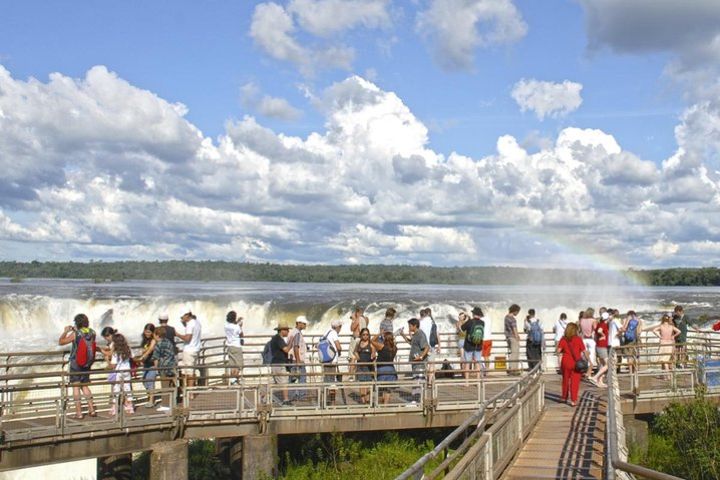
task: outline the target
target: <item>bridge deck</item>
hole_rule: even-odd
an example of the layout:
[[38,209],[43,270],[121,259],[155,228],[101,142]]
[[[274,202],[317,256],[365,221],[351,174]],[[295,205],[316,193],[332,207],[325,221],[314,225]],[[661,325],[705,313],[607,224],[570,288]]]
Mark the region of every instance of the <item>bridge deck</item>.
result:
[[507,480],[522,479],[556,478],[569,479],[603,479],[607,390],[594,387],[583,381],[578,407],[574,408],[564,403],[560,403],[561,393],[560,375],[546,374],[544,378],[545,386],[545,411],[513,463],[506,471],[502,478]]

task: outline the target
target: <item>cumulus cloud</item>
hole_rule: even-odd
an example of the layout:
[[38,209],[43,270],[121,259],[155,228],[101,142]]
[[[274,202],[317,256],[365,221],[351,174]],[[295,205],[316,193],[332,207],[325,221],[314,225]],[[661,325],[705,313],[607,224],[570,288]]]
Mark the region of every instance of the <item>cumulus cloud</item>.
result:
[[565,115],[579,108],[582,103],[581,91],[583,87],[580,83],[573,82],[566,80],[561,83],[542,81],[531,79],[522,79],[515,84],[511,93],[512,97],[524,112],[528,110],[533,111],[539,120],[543,120],[546,116],[551,117],[557,117]]
[[314,35],[324,37],[340,33],[358,26],[370,28],[388,27],[391,21],[388,9],[390,0],[291,0],[287,7],[288,11],[297,17],[298,24],[306,31]]
[[466,70],[472,68],[475,51],[479,48],[513,43],[524,37],[527,32],[527,25],[511,0],[431,0],[429,7],[417,15],[416,29],[430,43],[434,58],[441,67],[450,70]]
[[659,166],[623,149],[611,134],[595,129],[565,128],[531,154],[511,135],[499,137],[495,151],[476,159],[453,151],[446,156],[429,148],[428,129],[398,96],[357,75],[329,86],[314,98],[326,119],[324,129],[299,138],[272,131],[250,116],[228,123],[224,132],[215,139],[206,137],[184,118],[188,110],[132,85],[102,67],[95,67],[81,80],[54,73],[48,81],[14,79],[5,69],[0,76],[0,160],[8,173],[4,180],[12,188],[0,189],[0,246],[11,253],[24,249],[28,256],[67,258],[223,258],[264,261],[307,262],[403,262],[443,264],[518,264],[580,266],[578,256],[566,254],[565,242],[637,265],[701,263],[720,236],[720,187],[702,161],[688,169],[674,155]]
[[244,84],[241,88],[241,102],[244,107],[251,109],[261,115],[266,117],[289,121],[298,119],[302,116],[302,112],[298,109],[292,106],[286,99],[263,94],[255,83],[251,82]]
[[284,7],[274,2],[266,2],[256,5],[252,16],[249,34],[256,45],[272,58],[289,62],[297,66],[304,75],[313,75],[316,69],[329,68],[350,69],[355,56],[355,50],[333,39],[320,43],[313,42],[309,45],[303,45],[298,36],[299,29],[315,37],[325,37],[336,36],[356,27],[377,28],[388,26],[391,22],[388,10],[389,0],[292,0]]

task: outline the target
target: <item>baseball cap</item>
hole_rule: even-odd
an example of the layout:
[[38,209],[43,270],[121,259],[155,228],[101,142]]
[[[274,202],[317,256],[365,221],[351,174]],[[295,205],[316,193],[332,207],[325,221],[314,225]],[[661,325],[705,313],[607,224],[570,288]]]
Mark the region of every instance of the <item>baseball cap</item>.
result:
[[603,312],[601,316],[601,317],[603,320],[607,320],[609,318],[609,314],[607,312]]
[[170,319],[169,318],[167,313],[163,313],[158,316],[158,320],[161,322],[166,322]]

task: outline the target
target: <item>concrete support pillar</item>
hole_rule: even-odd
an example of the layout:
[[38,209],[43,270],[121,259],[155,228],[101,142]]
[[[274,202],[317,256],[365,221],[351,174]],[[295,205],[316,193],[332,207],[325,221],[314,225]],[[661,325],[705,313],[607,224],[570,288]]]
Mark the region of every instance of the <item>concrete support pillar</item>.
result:
[[215,440],[215,447],[216,455],[221,462],[228,467],[231,473],[231,480],[242,480],[242,457],[243,445],[241,436],[236,438],[224,438]]
[[277,435],[250,435],[242,438],[241,452],[235,452],[241,454],[242,460],[242,480],[258,480],[277,477],[278,473]]
[[125,454],[127,455],[110,456],[97,458],[97,480],[132,480],[132,454]]
[[161,442],[153,445],[152,449],[150,465],[150,480],[188,480],[188,440],[177,440],[175,441]]

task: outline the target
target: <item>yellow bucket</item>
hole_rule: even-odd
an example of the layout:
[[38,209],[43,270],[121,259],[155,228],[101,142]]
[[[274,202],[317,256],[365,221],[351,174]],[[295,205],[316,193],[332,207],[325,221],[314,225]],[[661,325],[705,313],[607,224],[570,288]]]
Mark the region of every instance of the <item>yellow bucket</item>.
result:
[[507,367],[506,362],[506,356],[496,356],[494,357],[494,361],[495,369],[498,370],[506,370]]

